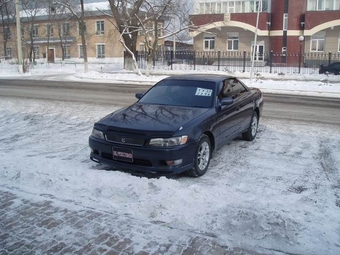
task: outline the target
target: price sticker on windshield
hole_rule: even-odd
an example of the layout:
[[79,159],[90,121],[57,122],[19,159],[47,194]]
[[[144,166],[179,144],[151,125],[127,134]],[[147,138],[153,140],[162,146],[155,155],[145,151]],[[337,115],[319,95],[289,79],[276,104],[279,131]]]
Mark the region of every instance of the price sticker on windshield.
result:
[[212,91],[211,89],[197,88],[195,95],[198,96],[210,96],[212,95]]

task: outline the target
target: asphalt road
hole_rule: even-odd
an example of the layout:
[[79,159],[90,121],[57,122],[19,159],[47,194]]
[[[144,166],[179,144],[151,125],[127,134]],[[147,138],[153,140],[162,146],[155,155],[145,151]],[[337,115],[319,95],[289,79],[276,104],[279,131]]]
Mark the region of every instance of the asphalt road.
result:
[[[98,104],[110,104],[120,106],[126,106],[136,101],[134,94],[137,92],[144,92],[152,85],[135,84],[123,83],[119,84],[76,82],[55,81],[33,80],[12,80],[0,79],[0,96],[13,97],[19,97],[37,99],[71,101]],[[340,125],[340,100],[337,98],[329,98],[275,94],[264,94],[265,100],[263,115],[264,118],[272,118],[292,120],[322,123],[329,124]]]

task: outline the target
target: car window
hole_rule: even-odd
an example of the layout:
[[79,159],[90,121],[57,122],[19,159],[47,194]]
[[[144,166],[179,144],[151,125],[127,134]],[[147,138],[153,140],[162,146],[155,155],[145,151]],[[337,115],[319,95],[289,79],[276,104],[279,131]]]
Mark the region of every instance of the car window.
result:
[[220,92],[219,91],[218,97],[221,101],[222,98],[231,97],[233,96],[233,90],[231,84],[230,85],[229,80],[224,80],[226,81],[223,81]]
[[215,94],[215,83],[207,81],[175,80],[170,80],[165,80],[157,84],[148,91],[139,101],[140,103],[151,104],[172,105],[176,106],[195,107],[209,108],[212,107],[213,101]]
[[235,78],[231,78],[224,81],[221,89],[219,93],[218,98],[220,99],[228,97],[233,97],[231,98],[235,99],[242,96],[243,94],[247,92],[247,90],[239,80]]
[[242,96],[246,93],[248,92],[248,91],[242,83],[236,79],[232,79],[231,83],[232,85],[233,91],[234,95],[233,93],[233,98],[235,99]]

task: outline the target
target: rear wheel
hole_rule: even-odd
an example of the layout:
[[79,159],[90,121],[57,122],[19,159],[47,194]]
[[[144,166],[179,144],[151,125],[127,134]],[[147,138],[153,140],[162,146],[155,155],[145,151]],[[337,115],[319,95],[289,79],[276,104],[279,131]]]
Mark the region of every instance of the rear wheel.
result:
[[188,171],[189,175],[192,176],[196,177],[201,176],[205,174],[208,168],[210,162],[211,156],[211,143],[209,137],[203,134],[200,139],[197,146],[195,155],[194,164],[194,168]]
[[254,110],[252,117],[248,130],[242,134],[244,140],[251,141],[255,139],[257,133],[258,125],[258,116],[256,112]]

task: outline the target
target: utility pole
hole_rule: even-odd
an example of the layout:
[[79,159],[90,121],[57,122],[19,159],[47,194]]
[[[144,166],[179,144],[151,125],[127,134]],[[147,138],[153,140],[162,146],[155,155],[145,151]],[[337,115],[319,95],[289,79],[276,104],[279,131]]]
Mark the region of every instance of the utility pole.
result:
[[[262,0],[260,0],[258,3],[257,10],[256,27],[255,32],[255,36],[254,41],[253,50],[251,58],[252,58],[251,62],[251,66],[250,79],[252,79],[253,75],[254,64],[255,60],[255,55],[257,48],[257,40],[258,32],[259,20],[260,8],[262,12]],[[256,2],[253,3],[257,4]]]
[[21,30],[20,13],[19,4],[19,0],[15,0],[16,16],[17,37],[17,47],[18,55],[17,53],[18,59],[18,63],[19,73],[23,74],[23,62],[22,53]]
[[80,20],[81,32],[82,45],[84,61],[84,71],[85,73],[88,72],[88,66],[87,51],[85,35],[85,31],[84,10],[84,4],[83,0],[80,0],[81,4],[81,16]]

